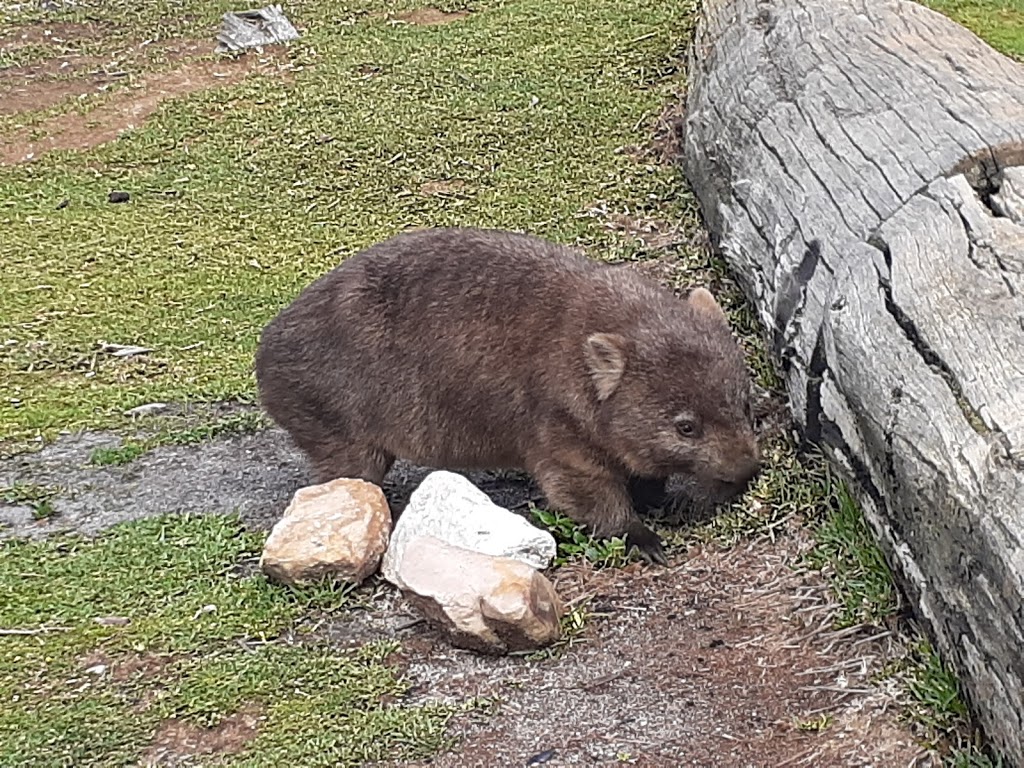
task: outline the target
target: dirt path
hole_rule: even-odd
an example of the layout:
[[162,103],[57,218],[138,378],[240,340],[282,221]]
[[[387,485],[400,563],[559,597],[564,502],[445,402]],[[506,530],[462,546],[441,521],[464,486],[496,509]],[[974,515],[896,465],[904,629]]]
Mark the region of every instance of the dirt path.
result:
[[[640,566],[596,572],[586,567],[564,568],[554,576],[561,594],[588,598],[592,615],[582,639],[556,660],[489,659],[453,649],[421,625],[402,634],[401,660],[415,686],[411,701],[444,700],[463,701],[475,696],[498,699],[500,715],[488,718],[466,717],[456,722],[457,750],[428,763],[437,767],[544,765],[722,766],[732,768],[798,766],[938,766],[898,721],[890,697],[866,681],[888,653],[887,640],[857,633],[843,637],[827,630],[831,611],[820,577],[793,567],[806,542],[797,531],[776,542],[760,541],[730,550],[696,549],[666,570]],[[351,636],[369,640],[366,626],[384,622],[390,608],[375,615],[329,629],[339,643]]]

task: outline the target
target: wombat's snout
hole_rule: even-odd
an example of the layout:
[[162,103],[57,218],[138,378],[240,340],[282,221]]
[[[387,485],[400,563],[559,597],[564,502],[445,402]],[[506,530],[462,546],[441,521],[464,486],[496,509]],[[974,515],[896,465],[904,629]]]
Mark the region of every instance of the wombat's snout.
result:
[[761,454],[760,449],[755,439],[737,445],[736,458],[733,468],[733,476],[727,481],[736,495],[740,495],[748,489],[761,470]]

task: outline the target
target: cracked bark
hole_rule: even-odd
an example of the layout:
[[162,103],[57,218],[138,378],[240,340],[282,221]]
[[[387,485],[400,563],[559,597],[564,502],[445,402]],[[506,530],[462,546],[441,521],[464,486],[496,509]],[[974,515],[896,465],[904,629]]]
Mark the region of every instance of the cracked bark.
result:
[[1014,764],[1024,767],[1024,303],[1024,68],[992,50],[969,32],[921,6],[900,0],[706,0],[692,50],[682,160],[715,242],[755,306],[783,368],[797,425],[805,439],[822,445],[848,476],[918,616],[924,619],[944,656],[955,665],[987,733]]

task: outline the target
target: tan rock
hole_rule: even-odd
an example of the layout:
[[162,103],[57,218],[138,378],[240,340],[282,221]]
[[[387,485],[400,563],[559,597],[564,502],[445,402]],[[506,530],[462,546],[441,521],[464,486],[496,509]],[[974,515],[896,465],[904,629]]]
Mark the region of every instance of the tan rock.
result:
[[560,618],[564,609],[551,583],[543,574],[521,561],[487,555],[452,546],[433,537],[423,536],[408,541],[395,577],[404,596],[434,625],[446,633],[454,645],[486,653],[500,654],[539,648],[554,642],[561,636]]
[[283,515],[269,535],[260,560],[260,567],[271,579],[290,585],[314,583],[327,576],[357,584],[374,573],[387,546],[391,530],[391,514],[384,494],[378,486],[360,480],[343,478],[299,489]]

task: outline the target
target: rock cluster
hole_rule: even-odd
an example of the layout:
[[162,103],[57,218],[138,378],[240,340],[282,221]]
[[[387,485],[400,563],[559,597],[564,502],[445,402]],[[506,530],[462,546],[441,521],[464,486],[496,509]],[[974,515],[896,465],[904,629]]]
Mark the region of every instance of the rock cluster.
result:
[[439,471],[429,474],[415,490],[392,532],[390,512],[381,488],[361,480],[341,479],[300,489],[267,540],[260,564],[267,577],[289,585],[307,584],[328,577],[358,584],[379,570],[428,621],[447,635],[452,644],[480,652],[497,654],[541,648],[560,638],[563,607],[550,581],[540,571],[549,566],[557,549],[552,535],[498,505],[460,474]]

